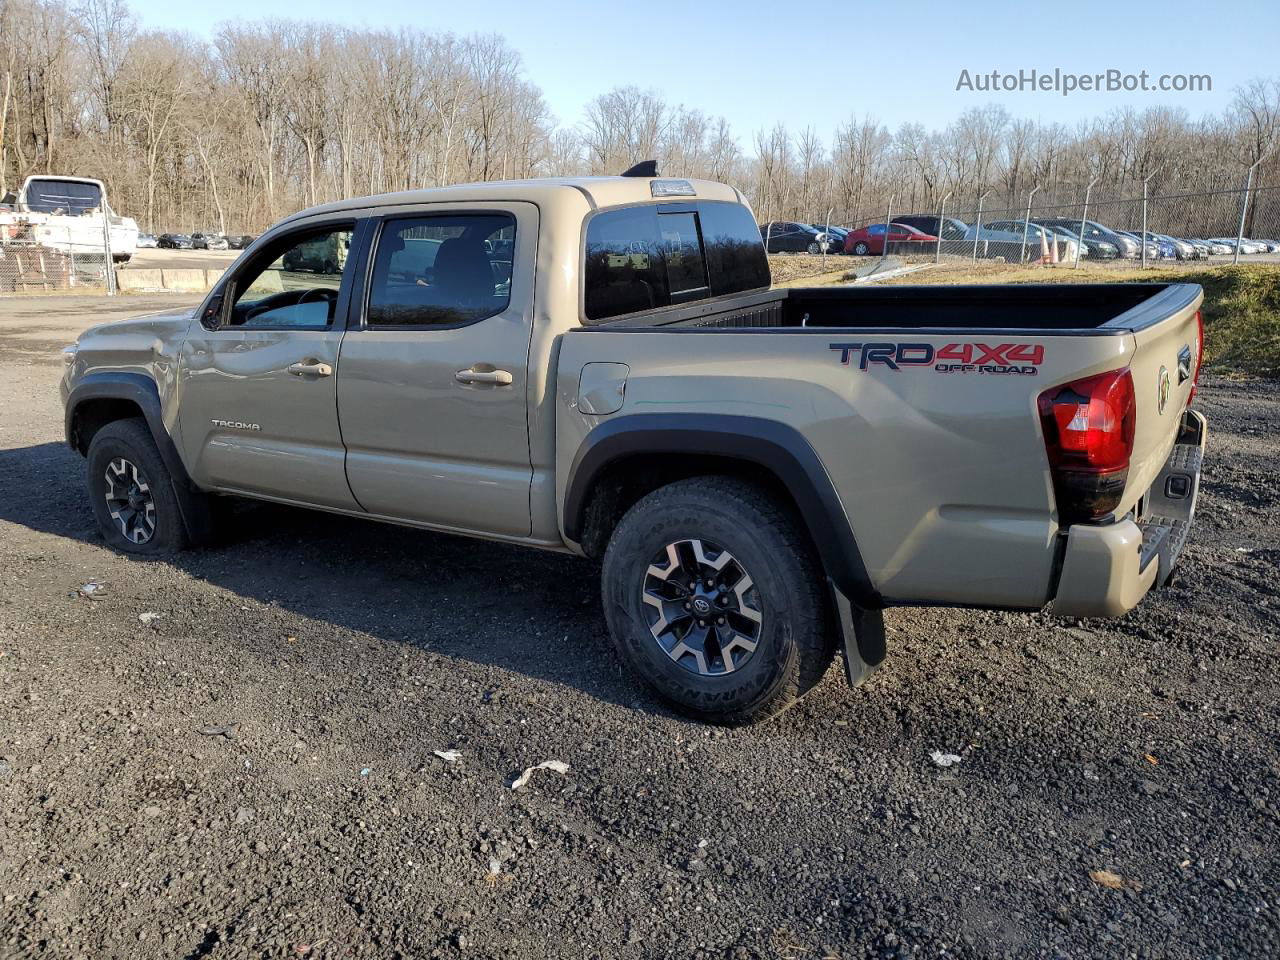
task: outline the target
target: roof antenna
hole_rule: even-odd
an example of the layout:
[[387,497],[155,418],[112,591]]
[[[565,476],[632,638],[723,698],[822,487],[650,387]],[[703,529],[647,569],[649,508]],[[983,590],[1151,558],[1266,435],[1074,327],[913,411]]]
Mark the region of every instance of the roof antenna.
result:
[[621,176],[626,177],[653,178],[658,176],[657,160],[645,160],[634,165],[622,173]]

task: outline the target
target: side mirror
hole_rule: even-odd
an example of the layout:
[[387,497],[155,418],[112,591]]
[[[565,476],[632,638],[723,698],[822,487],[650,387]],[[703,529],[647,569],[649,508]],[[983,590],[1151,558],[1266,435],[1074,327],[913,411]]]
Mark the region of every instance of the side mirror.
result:
[[206,305],[200,317],[200,322],[208,329],[216,329],[221,324],[224,295],[220,292],[210,299]]

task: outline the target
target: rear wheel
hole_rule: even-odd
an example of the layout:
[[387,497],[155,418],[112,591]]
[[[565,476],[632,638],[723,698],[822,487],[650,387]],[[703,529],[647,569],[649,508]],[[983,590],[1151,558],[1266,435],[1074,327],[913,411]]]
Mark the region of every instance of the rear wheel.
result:
[[821,567],[795,516],[757,486],[726,477],[706,477],[676,482],[643,498],[629,510],[615,529],[604,557],[602,593],[606,620],[621,657],[655,690],[684,714],[719,723],[740,724],[767,718],[789,707],[822,678],[834,654]]
[[812,242],[808,245],[807,252],[810,254],[817,254],[821,252],[820,245],[816,242]]
[[95,434],[88,450],[88,482],[90,499],[102,536],[111,547],[127,553],[153,555],[169,553],[182,549],[187,543],[186,531],[170,475],[144,422],[138,418],[110,422]]

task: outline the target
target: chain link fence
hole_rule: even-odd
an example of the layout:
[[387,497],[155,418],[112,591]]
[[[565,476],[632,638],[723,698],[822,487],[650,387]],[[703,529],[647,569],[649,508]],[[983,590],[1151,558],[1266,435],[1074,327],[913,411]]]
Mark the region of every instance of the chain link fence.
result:
[[102,240],[84,237],[85,231],[74,226],[17,222],[0,223],[0,294],[13,294],[78,290],[107,293],[114,277],[110,274]]
[[[822,252],[834,271],[854,262],[863,274],[899,264],[974,262],[985,266],[1034,264],[1063,269],[1090,267],[1140,268],[1176,264],[1218,264],[1230,262],[1280,262],[1280,186],[1255,186],[1251,179],[1244,184],[1207,191],[1150,195],[1143,183],[1088,184],[1043,190],[1033,185],[1021,191],[949,191],[932,204],[891,196],[883,208],[858,221],[839,224],[828,222],[829,210],[817,214],[809,224],[772,222],[761,227],[771,253],[786,252],[794,230],[810,225],[828,236],[817,243],[808,235],[794,252]],[[56,291],[111,292],[114,282],[101,241],[79,227],[5,219],[0,208],[0,295]]]
[[811,225],[831,236],[827,253],[852,253],[851,260],[900,264],[972,262],[976,264],[1039,265],[1067,269],[1110,267],[1129,269],[1178,264],[1213,265],[1240,262],[1280,262],[1280,187],[1257,187],[1250,184],[1205,191],[1151,195],[1141,182],[1102,186],[1095,183],[1044,191],[1033,185],[1020,192],[970,191],[950,191],[931,204],[891,196],[884,209],[854,222],[828,223],[825,213],[814,218]]

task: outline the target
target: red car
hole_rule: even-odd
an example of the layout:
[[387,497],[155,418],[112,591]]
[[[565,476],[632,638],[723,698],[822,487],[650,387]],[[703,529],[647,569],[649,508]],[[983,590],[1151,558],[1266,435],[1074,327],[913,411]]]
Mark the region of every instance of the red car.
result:
[[[886,232],[885,224],[880,223],[853,230],[846,236],[844,249],[845,253],[859,255],[883,255]],[[938,243],[938,238],[906,225],[894,223],[889,228],[888,238],[891,249],[906,253],[917,252],[925,252],[927,245]]]

